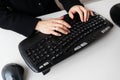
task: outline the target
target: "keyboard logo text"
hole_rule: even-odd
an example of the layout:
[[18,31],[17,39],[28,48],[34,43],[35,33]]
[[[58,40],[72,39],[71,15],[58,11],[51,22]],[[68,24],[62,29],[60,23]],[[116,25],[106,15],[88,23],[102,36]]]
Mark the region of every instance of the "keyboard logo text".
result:
[[104,29],[100,31],[103,33],[107,32],[110,28],[110,26],[109,26]]
[[74,51],[76,51],[80,49],[88,44],[87,42],[84,42],[78,46],[74,48]]

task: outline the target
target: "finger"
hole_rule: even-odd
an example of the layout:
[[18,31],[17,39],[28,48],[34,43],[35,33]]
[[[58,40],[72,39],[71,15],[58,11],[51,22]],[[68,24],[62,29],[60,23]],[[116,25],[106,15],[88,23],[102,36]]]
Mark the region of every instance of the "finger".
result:
[[52,26],[56,26],[52,28],[54,29],[52,30],[56,29],[54,28],[57,27],[58,27],[66,31],[66,32],[70,32],[70,30],[66,27],[64,25],[60,24],[56,23],[58,24],[55,24]]
[[63,34],[68,34],[70,32],[68,32],[63,29],[59,27],[55,27],[57,28],[55,30]]
[[93,17],[94,15],[93,11],[90,11],[90,13]]
[[68,12],[70,18],[73,19],[74,19],[74,12],[70,11],[69,10],[69,14]]
[[88,12],[89,14],[88,10],[83,7],[80,7],[81,11],[82,10],[84,14],[83,19],[84,17],[84,22],[86,22],[88,18]]
[[51,31],[51,34],[57,36],[61,36],[61,34],[57,32],[53,31]]
[[83,16],[83,12],[80,8],[77,12],[79,14],[81,22],[83,22],[84,21]]
[[86,10],[84,10],[84,22],[86,22],[88,18],[89,14],[87,13],[90,13]]
[[88,21],[90,16],[90,12],[88,11],[87,17],[87,21]]
[[68,28],[72,28],[71,27],[68,23],[63,20],[54,20],[55,23],[58,23],[63,25]]
[[61,24],[56,24],[60,26],[57,26],[64,30],[68,32],[70,32],[70,30],[65,26]]

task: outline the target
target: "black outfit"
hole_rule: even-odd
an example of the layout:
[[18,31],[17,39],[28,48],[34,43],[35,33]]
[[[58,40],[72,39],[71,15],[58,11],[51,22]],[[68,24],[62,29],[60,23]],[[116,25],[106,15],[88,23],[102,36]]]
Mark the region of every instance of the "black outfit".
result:
[[[40,19],[37,19],[36,16],[38,16],[49,13],[54,12],[60,10],[56,4],[54,0],[34,0],[36,1],[32,0],[0,0],[0,27],[3,27],[1,28],[12,30],[23,35],[28,37],[28,36],[32,34],[34,30],[37,23]],[[66,11],[67,9],[67,11],[74,5],[83,5],[78,1],[80,0],[59,0],[63,5]]]

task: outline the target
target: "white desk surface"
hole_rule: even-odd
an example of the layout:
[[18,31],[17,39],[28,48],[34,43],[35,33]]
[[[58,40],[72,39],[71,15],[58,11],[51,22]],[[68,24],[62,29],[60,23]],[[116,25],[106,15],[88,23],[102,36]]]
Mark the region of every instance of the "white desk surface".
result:
[[[58,64],[56,66],[52,67],[51,72],[44,76],[43,77],[42,73],[35,73],[30,70],[25,63],[22,58],[19,52],[18,47],[19,42],[26,38],[25,37],[21,35],[14,32],[2,29],[0,29],[0,72],[2,68],[2,67],[7,64],[10,63],[17,63],[21,65],[25,68],[24,80],[120,80],[120,29],[118,26],[114,25],[114,28],[103,38],[99,40],[83,50],[74,55]],[[99,13],[108,19],[112,22],[112,21],[109,15],[110,8],[115,4],[120,2],[119,0],[101,0],[93,2],[85,5],[89,8]],[[56,13],[44,16],[41,17],[44,18],[58,17],[66,13],[64,12],[66,11],[62,11]],[[0,80],[2,80],[2,79],[0,75]]]

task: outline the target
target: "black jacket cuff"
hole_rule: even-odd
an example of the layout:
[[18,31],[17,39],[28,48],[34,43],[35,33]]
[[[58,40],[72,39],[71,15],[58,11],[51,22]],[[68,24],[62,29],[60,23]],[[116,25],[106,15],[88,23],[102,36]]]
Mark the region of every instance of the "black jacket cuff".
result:
[[71,7],[75,5],[80,5],[85,6],[78,0],[59,0],[63,5],[66,11],[68,12]]
[[37,26],[38,21],[40,21],[40,19],[35,18],[31,18],[27,17],[29,18],[25,18],[25,21],[22,21],[16,25],[18,25],[19,26],[15,26],[19,28],[15,28],[12,30],[23,35],[27,37],[29,37],[35,30],[36,24]]

